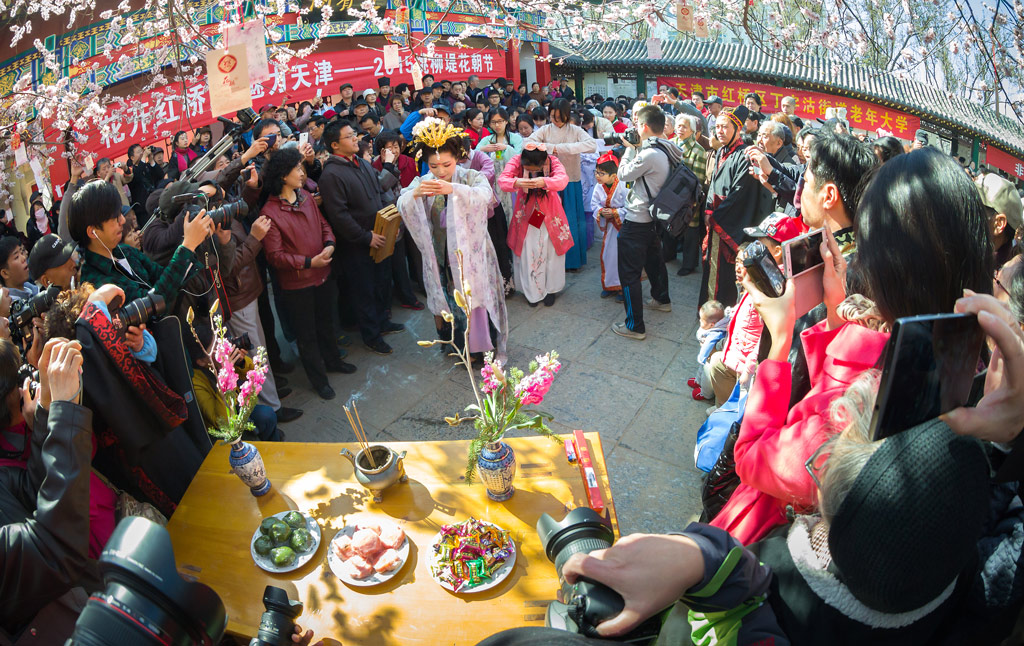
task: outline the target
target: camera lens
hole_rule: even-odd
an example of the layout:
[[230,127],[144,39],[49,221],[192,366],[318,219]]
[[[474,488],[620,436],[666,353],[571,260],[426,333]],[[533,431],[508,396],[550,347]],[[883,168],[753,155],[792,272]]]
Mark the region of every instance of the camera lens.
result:
[[161,526],[139,516],[121,520],[99,558],[99,569],[106,587],[91,596],[76,623],[75,631],[69,643],[73,645],[108,646],[115,644],[150,645],[186,645],[215,646],[223,635],[227,619],[223,603],[215,592],[204,584],[182,581],[176,570],[169,533]]
[[266,609],[261,618],[256,638],[257,642],[260,646],[287,646],[292,643],[291,637],[294,632],[294,621],[301,613],[304,607],[301,602],[289,600],[287,594],[283,589],[272,586],[266,586],[264,596],[264,605]]
[[129,327],[142,325],[154,317],[162,316],[166,310],[166,302],[160,294],[152,291],[145,296],[136,299],[128,303],[113,315],[124,331]]
[[244,217],[248,215],[248,205],[242,200],[228,203],[214,210],[208,211],[208,214],[213,221],[215,225],[220,225],[228,227],[233,219]]
[[571,510],[559,523],[547,514],[543,514],[538,520],[536,528],[547,557],[553,562],[560,577],[564,564],[573,554],[582,553],[586,554],[597,550],[609,548],[614,541],[614,533],[610,523],[590,508],[582,507]]

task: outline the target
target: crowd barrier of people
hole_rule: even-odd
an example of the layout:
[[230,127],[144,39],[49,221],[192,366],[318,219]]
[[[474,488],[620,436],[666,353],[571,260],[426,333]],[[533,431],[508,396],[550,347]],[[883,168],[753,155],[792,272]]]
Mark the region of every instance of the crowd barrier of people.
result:
[[[593,296],[622,303],[622,320],[611,327],[625,345],[646,340],[646,320],[672,310],[668,264],[678,262],[677,277],[699,273],[696,371],[687,382],[694,398],[709,405],[695,451],[704,482],[702,519],[671,535],[631,535],[607,549],[569,558],[562,574],[602,582],[623,596],[625,610],[596,627],[601,638],[623,635],[653,615],[666,612],[661,643],[830,643],[999,643],[1013,632],[1023,601],[1020,431],[1024,426],[1024,276],[1021,271],[1022,197],[1008,180],[994,173],[979,174],[918,138],[909,147],[891,137],[854,136],[842,118],[804,124],[789,97],[769,116],[756,93],[727,109],[720,98],[663,87],[655,97],[577,97],[564,79],[549,86],[433,80],[428,74],[420,91],[385,80],[359,94],[346,82],[337,101],[263,106],[251,120],[240,117],[225,149],[208,128],[174,134],[170,148],[132,146],[124,163],[101,158],[91,173],[75,162],[63,199],[48,212],[35,194],[23,233],[6,217],[0,241],[0,476],[3,609],[0,624],[4,637],[67,638],[88,591],[98,587],[96,559],[120,519],[139,515],[166,524],[211,446],[207,429],[227,414],[209,352],[214,312],[223,317],[237,350],[229,359],[245,371],[254,347],[266,347],[270,364],[250,438],[278,442],[303,411],[282,404],[299,382],[284,355],[296,355],[310,389],[325,401],[337,397],[328,375],[360,370],[345,360],[356,330],[365,349],[386,356],[405,327],[392,317],[393,307],[431,311],[440,338],[466,338],[474,362],[490,351],[504,357],[510,326],[507,299],[523,297],[531,307],[554,305],[569,274],[599,263]],[[969,370],[975,388],[969,407],[952,406],[883,438],[873,417],[896,329],[910,317],[971,313],[989,342]],[[520,629],[493,636],[485,644],[601,644],[600,638],[544,629]],[[375,230],[377,214],[396,207],[403,222],[394,240]],[[455,286],[469,286],[474,307],[464,316],[456,303]],[[380,263],[372,255],[388,243],[395,251]],[[923,394],[885,391],[889,400]],[[312,638],[296,627],[295,642]]]

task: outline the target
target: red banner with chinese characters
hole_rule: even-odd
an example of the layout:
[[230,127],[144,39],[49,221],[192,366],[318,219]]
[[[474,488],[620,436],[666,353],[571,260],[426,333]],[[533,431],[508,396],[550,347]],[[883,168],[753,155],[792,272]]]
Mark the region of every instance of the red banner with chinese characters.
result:
[[700,91],[707,97],[714,95],[721,97],[726,108],[741,104],[746,94],[756,92],[762,97],[762,112],[769,115],[781,111],[780,102],[785,96],[794,96],[796,100],[796,114],[804,120],[825,119],[826,109],[830,107],[845,107],[847,111],[846,117],[852,127],[873,132],[881,128],[902,139],[911,140],[920,126],[920,119],[902,112],[867,102],[834,95],[798,90],[790,90],[778,87],[738,81],[726,81],[681,77],[658,77],[658,84],[677,87],[686,98],[693,92]]
[[[278,105],[312,99],[319,95],[329,96],[337,94],[342,83],[351,83],[358,94],[367,88],[378,89],[378,79],[385,76],[390,78],[392,86],[402,83],[412,84],[411,70],[413,59],[408,51],[403,52],[399,68],[385,68],[382,52],[370,48],[312,54],[308,59],[293,59],[289,68],[272,69],[272,80],[251,87],[254,110],[268,104]],[[94,130],[80,147],[101,157],[116,158],[125,154],[132,144],[163,144],[178,130],[190,131],[211,123],[215,120],[210,111],[209,95],[204,82],[188,86],[168,86],[140,95],[123,98],[124,112],[119,120],[110,115],[104,123],[111,129],[105,136]],[[420,60],[422,72],[434,74],[437,79],[462,80],[474,73],[487,80],[504,75],[506,53],[502,50],[483,50],[437,47],[435,57]],[[114,103],[108,111],[117,109],[120,104]]]
[[1018,179],[1024,179],[1024,161],[990,145],[986,149],[985,160],[986,164],[1002,170],[1008,173],[1009,175]]

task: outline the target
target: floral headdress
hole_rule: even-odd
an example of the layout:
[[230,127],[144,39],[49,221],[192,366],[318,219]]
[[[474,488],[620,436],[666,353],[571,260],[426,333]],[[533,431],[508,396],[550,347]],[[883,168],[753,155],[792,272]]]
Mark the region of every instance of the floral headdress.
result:
[[419,149],[416,154],[416,161],[420,159],[423,148],[439,149],[448,141],[453,138],[466,136],[463,130],[434,117],[427,117],[413,127],[412,132],[414,138],[413,142]]

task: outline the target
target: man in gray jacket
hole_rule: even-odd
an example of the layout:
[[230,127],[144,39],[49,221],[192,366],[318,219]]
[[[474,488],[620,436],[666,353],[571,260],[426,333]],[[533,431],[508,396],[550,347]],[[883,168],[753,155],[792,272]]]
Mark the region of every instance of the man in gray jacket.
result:
[[666,115],[657,105],[646,105],[635,113],[636,130],[640,138],[639,148],[622,138],[626,151],[620,163],[618,177],[621,182],[632,182],[626,201],[625,213],[618,238],[618,271],[623,290],[626,319],[624,323],[613,324],[612,329],[616,334],[639,340],[646,339],[643,310],[641,275],[645,269],[651,285],[651,298],[646,301],[647,307],[665,312],[671,311],[667,272],[663,258],[657,222],[651,214],[651,205],[669,176],[673,167],[682,160],[682,149],[657,137],[664,132]]

